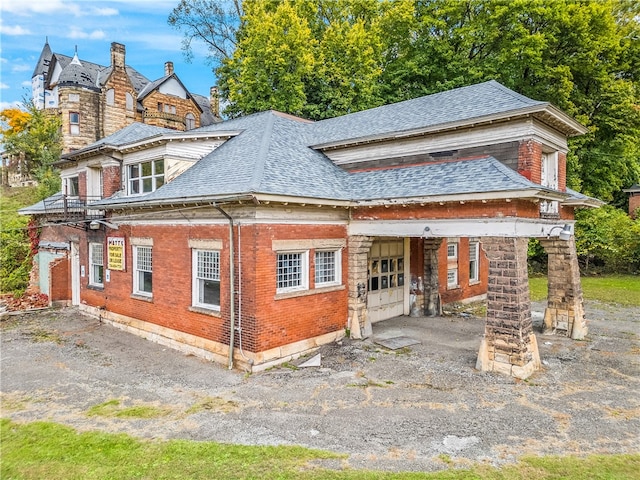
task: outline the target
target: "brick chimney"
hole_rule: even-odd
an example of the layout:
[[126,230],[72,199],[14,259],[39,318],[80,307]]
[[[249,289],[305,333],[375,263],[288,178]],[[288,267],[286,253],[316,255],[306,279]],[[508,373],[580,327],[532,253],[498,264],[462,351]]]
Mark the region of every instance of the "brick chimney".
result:
[[111,43],[111,66],[115,68],[120,68],[125,69],[125,45],[115,42]]
[[169,61],[166,61],[164,65],[165,76],[169,76],[173,74],[174,72],[174,67],[173,62]]
[[220,110],[219,91],[218,86],[212,86],[210,89],[210,106],[211,110],[215,117],[219,118],[220,116],[219,108]]

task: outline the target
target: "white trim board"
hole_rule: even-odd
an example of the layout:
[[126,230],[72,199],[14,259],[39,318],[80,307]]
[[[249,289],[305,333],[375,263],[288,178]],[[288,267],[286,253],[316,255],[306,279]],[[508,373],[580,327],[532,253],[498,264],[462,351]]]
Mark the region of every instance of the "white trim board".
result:
[[[553,221],[538,219],[508,218],[471,218],[467,219],[441,220],[419,219],[421,220],[353,221],[348,225],[348,235],[407,237],[511,237],[544,238],[551,236],[558,236],[563,225],[570,224],[573,233],[573,221],[559,220]],[[555,229],[551,232],[554,227],[561,227]]]

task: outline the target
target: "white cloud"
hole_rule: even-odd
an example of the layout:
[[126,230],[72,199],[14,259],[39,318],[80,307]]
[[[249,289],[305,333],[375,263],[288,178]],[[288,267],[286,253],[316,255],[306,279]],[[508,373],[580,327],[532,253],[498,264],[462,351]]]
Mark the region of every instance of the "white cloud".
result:
[[106,36],[103,30],[95,30],[89,33],[75,27],[72,27],[67,37],[73,39],[104,39]]
[[30,71],[35,67],[32,65],[14,63],[11,68],[12,73],[13,72],[21,72]]
[[81,9],[78,4],[62,0],[31,0],[27,2],[16,0],[3,1],[0,8],[4,11],[13,13],[18,15],[29,16],[33,14],[49,14],[54,13],[58,14],[65,13],[77,16],[81,16]]
[[32,86],[32,82],[28,80],[24,81],[21,84],[22,87],[27,87],[31,88]]
[[28,35],[32,33],[29,30],[24,28],[19,25],[11,26],[0,24],[0,33],[7,35],[19,36],[24,35]]
[[10,102],[6,102],[2,101],[1,103],[0,101],[0,110],[10,109],[17,108],[21,108],[22,106],[22,102],[16,101]]
[[114,8],[102,8],[94,7],[91,11],[91,15],[102,16],[114,16],[119,14],[118,10]]
[[10,88],[9,85],[3,82],[0,82],[0,89],[8,89]]

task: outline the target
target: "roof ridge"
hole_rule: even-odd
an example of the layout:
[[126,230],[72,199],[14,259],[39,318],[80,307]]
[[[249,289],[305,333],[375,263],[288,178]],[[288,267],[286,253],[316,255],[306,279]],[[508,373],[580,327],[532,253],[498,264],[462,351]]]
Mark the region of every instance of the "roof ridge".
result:
[[275,122],[275,116],[272,111],[270,115],[268,115],[260,146],[255,163],[254,171],[249,186],[250,190],[254,191],[258,189],[262,181],[264,174],[266,162],[271,141],[271,139]]

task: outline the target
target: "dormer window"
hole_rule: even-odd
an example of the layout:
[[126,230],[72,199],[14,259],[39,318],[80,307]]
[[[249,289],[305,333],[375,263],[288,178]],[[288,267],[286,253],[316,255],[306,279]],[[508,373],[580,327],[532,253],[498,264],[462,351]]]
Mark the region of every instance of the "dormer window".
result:
[[191,113],[187,113],[186,117],[185,118],[186,130],[190,130],[195,128],[195,116]]
[[128,195],[135,195],[152,192],[164,184],[164,160],[151,161],[134,164],[128,166]]

